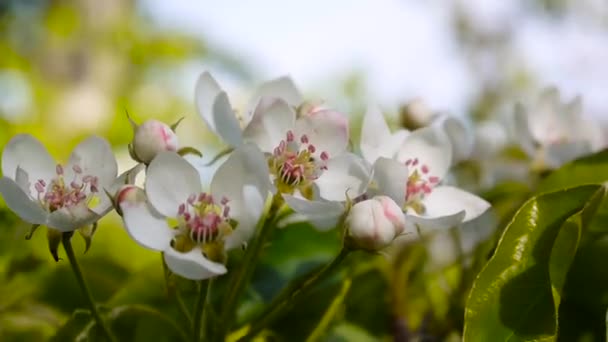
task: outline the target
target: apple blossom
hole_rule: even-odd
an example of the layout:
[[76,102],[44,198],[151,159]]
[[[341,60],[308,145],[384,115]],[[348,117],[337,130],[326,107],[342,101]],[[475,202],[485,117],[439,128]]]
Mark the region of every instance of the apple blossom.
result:
[[602,147],[602,132],[599,126],[583,117],[582,112],[582,100],[579,95],[571,101],[566,103],[561,102],[559,91],[555,88],[550,87],[545,89],[534,104],[528,109],[521,104],[516,105],[514,116],[514,132],[522,148],[533,160],[537,166],[544,168],[555,168],[569,161]]
[[346,218],[345,222],[349,244],[356,248],[359,248],[371,251],[376,251],[387,247],[396,237],[404,232],[406,224],[404,215],[400,207],[390,197],[384,196],[374,196],[376,197],[356,203],[350,210]]
[[38,140],[27,134],[19,134],[12,138],[2,152],[2,168],[3,176],[0,180],[0,191],[9,208],[26,221],[35,225],[44,225],[62,232],[69,232],[96,222],[112,209],[111,200],[101,193],[104,189],[113,189],[118,186],[116,160],[107,141],[97,136],[90,137],[79,144],[72,152],[67,164],[57,164]]
[[204,279],[226,273],[226,251],[239,246],[250,238],[258,221],[262,214],[270,187],[263,154],[253,145],[242,145],[219,167],[212,180],[210,192],[203,192],[199,174],[195,168],[175,153],[161,152],[148,166],[145,184],[145,194],[148,201],[141,201],[140,190],[128,187],[118,194],[117,201],[123,213],[123,218],[127,231],[136,242],[149,249],[164,252],[165,262],[174,273],[189,279]]

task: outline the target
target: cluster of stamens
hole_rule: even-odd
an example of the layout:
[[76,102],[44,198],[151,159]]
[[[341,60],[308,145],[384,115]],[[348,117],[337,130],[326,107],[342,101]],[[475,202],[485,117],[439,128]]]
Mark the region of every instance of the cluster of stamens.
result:
[[230,213],[230,209],[227,198],[223,198],[218,202],[215,201],[212,195],[203,192],[198,195],[194,194],[190,196],[185,203],[180,204],[178,211],[179,228],[196,244],[203,244],[217,240],[227,234],[232,230],[229,217]]
[[309,141],[308,135],[296,137],[292,131],[288,131],[284,140],[283,139],[274,150],[269,162],[270,171],[276,176],[276,183],[281,192],[292,192],[296,188],[307,185],[319,177],[322,171],[327,169],[326,162],[329,158],[329,154],[325,151],[321,151],[316,159],[317,148]]
[[83,175],[83,169],[77,164],[72,165],[73,177],[68,184],[66,180],[63,166],[58,164],[56,167],[56,177],[51,180],[49,185],[44,179],[40,179],[33,185],[37,193],[37,198],[41,205],[49,211],[52,212],[59,209],[72,207],[84,202],[88,202],[99,190],[98,177],[90,175]]
[[429,167],[425,164],[421,164],[417,158],[406,160],[405,164],[409,170],[409,176],[406,187],[406,206],[421,214],[424,212],[424,208],[421,202],[425,196],[431,193],[433,188],[438,184],[440,180],[439,177],[431,176]]

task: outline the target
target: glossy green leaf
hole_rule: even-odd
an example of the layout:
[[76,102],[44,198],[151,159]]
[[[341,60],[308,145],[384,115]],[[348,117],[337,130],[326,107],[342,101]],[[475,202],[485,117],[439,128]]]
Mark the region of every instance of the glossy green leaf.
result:
[[557,329],[557,310],[566,275],[574,257],[580,236],[583,223],[587,224],[592,213],[597,209],[599,202],[603,199],[604,189],[599,186],[587,185],[537,196],[530,199],[522,206],[504,232],[493,256],[480,273],[474,283],[468,299],[465,315],[464,340],[469,341],[521,341],[554,340]]
[[540,193],[558,190],[586,184],[600,184],[608,181],[608,149],[606,149],[594,154],[583,157],[568,163],[552,173],[540,182],[536,192]]

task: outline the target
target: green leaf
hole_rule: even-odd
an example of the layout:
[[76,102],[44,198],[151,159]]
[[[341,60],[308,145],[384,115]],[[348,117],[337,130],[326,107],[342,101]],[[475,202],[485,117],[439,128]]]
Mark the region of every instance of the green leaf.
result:
[[514,341],[555,340],[557,327],[557,312],[565,277],[575,254],[583,225],[588,223],[591,215],[597,208],[600,200],[603,199],[604,189],[599,186],[587,185],[537,196],[530,199],[522,206],[504,232],[493,256],[480,273],[475,281],[467,302],[464,335],[465,341]]
[[552,173],[540,182],[537,191],[539,193],[548,192],[588,184],[600,184],[608,181],[608,148],[594,154],[583,157],[566,164]]

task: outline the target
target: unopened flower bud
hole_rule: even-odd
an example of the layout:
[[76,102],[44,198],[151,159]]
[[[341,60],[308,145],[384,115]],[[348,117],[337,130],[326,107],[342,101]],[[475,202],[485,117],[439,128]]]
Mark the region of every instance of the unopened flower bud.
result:
[[138,161],[148,165],[160,151],[177,151],[178,147],[178,141],[177,136],[170,126],[157,120],[148,120],[142,124],[134,127],[134,138],[131,146],[132,157]]
[[400,234],[405,230],[405,217],[400,207],[390,198],[386,196],[376,196],[371,199],[360,202],[354,205],[351,209],[346,220],[348,237],[353,247],[373,251],[377,251],[386,247]]
[[134,185],[128,184],[122,186],[117,192],[114,198],[115,208],[118,213],[122,215],[122,207],[136,205],[142,203],[146,201],[146,196],[144,190]]

